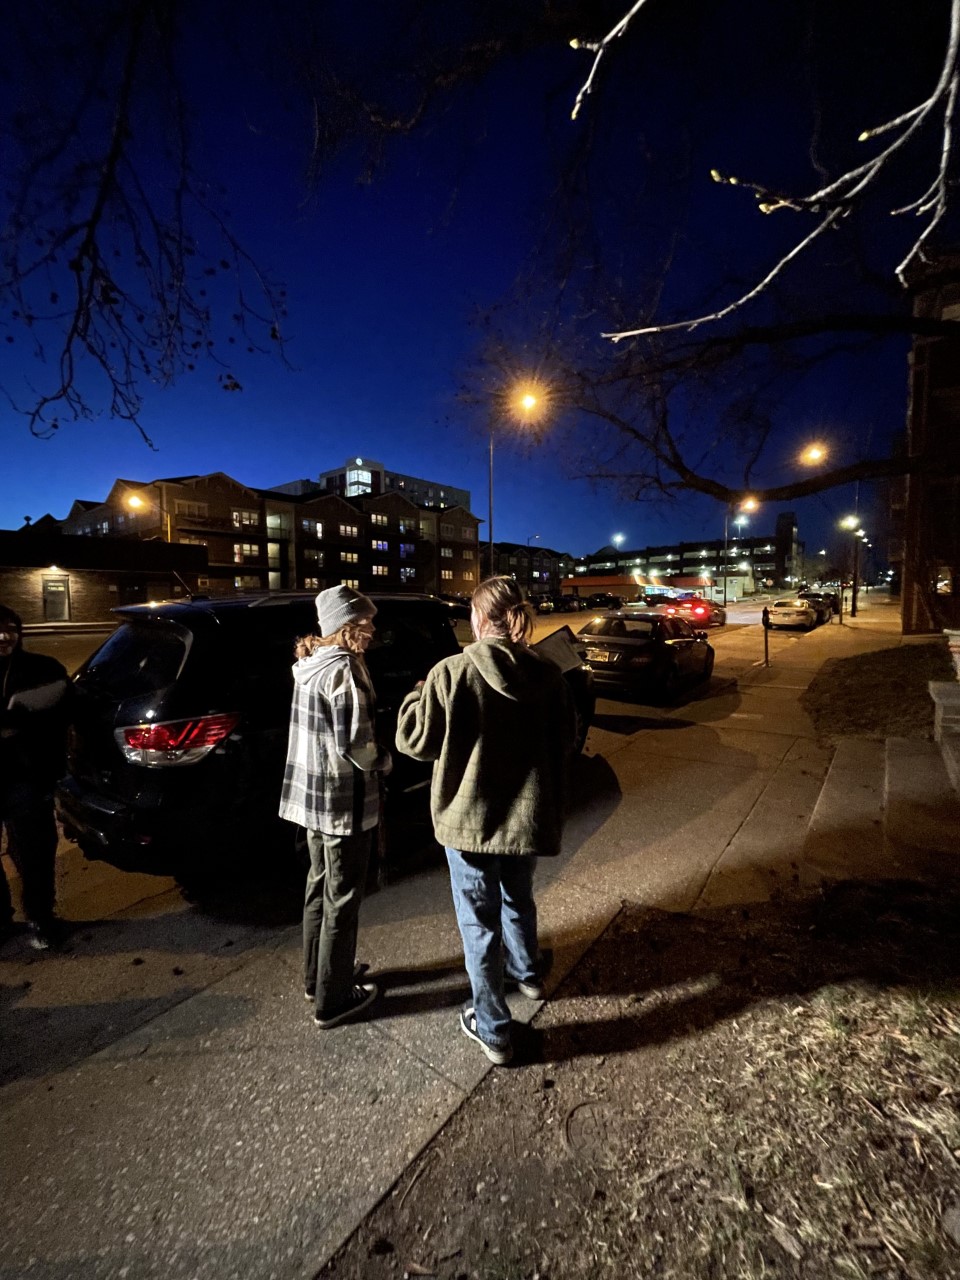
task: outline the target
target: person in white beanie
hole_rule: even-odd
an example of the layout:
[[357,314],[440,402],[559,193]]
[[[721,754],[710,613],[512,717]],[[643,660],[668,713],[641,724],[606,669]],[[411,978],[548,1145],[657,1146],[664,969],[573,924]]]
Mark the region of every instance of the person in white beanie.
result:
[[379,816],[379,776],[390,772],[390,755],[378,747],[375,731],[375,693],[363,656],[374,635],[375,605],[368,597],[343,584],[321,592],[316,599],[320,635],[298,640],[287,757],[279,815],[306,828],[310,860],[303,915],[303,944],[305,996],[314,1003],[317,1027],[327,1030],[361,1013],[378,995],[375,984],[359,984],[355,970],[359,912]]

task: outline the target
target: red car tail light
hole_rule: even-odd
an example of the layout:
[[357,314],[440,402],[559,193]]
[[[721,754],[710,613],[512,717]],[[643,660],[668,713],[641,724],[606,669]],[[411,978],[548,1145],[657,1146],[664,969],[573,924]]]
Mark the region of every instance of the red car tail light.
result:
[[666,606],[666,614],[673,615],[677,613],[677,608],[674,606]]
[[699,617],[705,615],[707,611],[705,607],[701,606],[696,606],[693,610],[694,615]]
[[207,755],[229,735],[239,722],[240,715],[230,713],[210,715],[184,720],[151,724],[147,723],[115,729],[114,736],[124,756],[131,763],[152,767],[193,763]]

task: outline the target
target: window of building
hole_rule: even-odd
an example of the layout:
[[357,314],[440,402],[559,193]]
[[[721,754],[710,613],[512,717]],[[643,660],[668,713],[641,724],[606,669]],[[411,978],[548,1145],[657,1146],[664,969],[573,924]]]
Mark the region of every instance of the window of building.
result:
[[462,575],[464,581],[474,581],[474,572],[471,570],[465,570]]
[[340,558],[343,563],[357,564],[359,560],[358,552],[341,552]]
[[540,571],[536,570],[534,570],[532,574],[533,579],[539,579],[541,575],[540,576]]
[[182,535],[179,539],[180,543],[184,544],[204,546],[208,545],[207,540],[199,537],[195,537],[187,535]]
[[372,572],[374,576],[387,576],[388,572],[388,566],[381,564],[374,564],[372,567]]
[[389,551],[389,545],[387,541],[381,540],[373,539],[371,543],[372,550],[376,551],[385,552]]
[[432,533],[433,526],[431,521],[420,521],[420,530],[421,536],[430,537]]
[[380,527],[386,527],[388,522],[388,517],[382,513],[373,513],[371,516],[371,521],[372,525]]
[[346,474],[346,497],[372,493],[372,471],[362,468],[350,468]]
[[115,523],[118,527],[123,525],[125,522],[125,513],[117,513],[114,518],[115,519]]
[[440,532],[441,536],[452,537],[454,536],[454,528],[451,524],[441,523],[440,526]]
[[411,543],[400,543],[400,559],[412,558],[415,553],[415,544]]
[[359,590],[359,579],[341,579],[341,584],[349,587],[355,590]]
[[474,553],[472,549],[465,549],[462,553],[462,559],[466,561],[472,561],[474,558]]
[[417,528],[417,524],[415,520],[407,518],[401,518],[399,521],[399,531],[402,535],[415,533]]
[[446,558],[452,558],[453,554],[452,548],[445,546],[440,548],[440,553],[441,557]]
[[452,580],[454,575],[452,569],[441,569],[441,580]]
[[109,519],[101,521],[98,527],[100,533],[105,535],[110,533],[110,523]]
[[233,558],[235,563],[242,564],[247,560],[259,558],[259,549],[256,544],[244,543],[233,544]]
[[235,509],[232,512],[232,520],[234,528],[238,528],[259,527],[260,521],[259,512],[255,510]]
[[208,504],[199,502],[177,499],[175,502],[175,513],[178,515],[193,518],[207,517],[208,513]]
[[303,580],[303,588],[306,589],[319,590],[320,582],[319,578],[315,577],[305,577]]
[[306,563],[319,566],[323,564],[323,554],[320,550],[313,548],[308,548],[304,550],[303,557]]
[[413,567],[407,566],[403,566],[400,570],[400,581],[406,583],[414,580],[416,571]]
[[255,589],[260,587],[260,578],[256,575],[237,575],[234,579],[234,587],[237,589]]
[[476,541],[476,529],[472,527],[462,526],[460,531],[461,537],[464,541]]
[[303,531],[311,536],[322,538],[323,534],[323,525],[321,521],[309,518],[304,518],[301,522]]
[[358,537],[358,526],[342,524],[339,527],[339,532],[341,537]]

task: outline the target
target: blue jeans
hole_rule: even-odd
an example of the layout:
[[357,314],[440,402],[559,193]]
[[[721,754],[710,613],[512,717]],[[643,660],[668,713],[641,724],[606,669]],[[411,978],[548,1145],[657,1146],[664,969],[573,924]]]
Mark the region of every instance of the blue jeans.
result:
[[537,859],[532,856],[464,853],[449,847],[445,850],[450,870],[453,900],[464,951],[465,964],[471,985],[478,1034],[485,1043],[501,1047],[510,1043],[510,1014],[504,994],[505,975],[524,982],[536,978],[538,966],[537,913],[533,895],[533,877]]
[[375,829],[342,836],[307,829],[307,841],[311,864],[307,876],[303,917],[303,951],[305,990],[314,993],[317,1014],[329,1016],[343,1008],[352,990],[359,916]]

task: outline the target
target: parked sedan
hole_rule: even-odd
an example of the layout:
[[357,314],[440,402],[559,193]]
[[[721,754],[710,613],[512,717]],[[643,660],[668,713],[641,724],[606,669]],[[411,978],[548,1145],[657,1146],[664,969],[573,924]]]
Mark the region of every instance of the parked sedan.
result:
[[811,602],[797,597],[792,597],[775,601],[769,612],[769,624],[771,628],[778,627],[802,627],[810,631],[817,623],[817,613]]
[[701,596],[690,596],[669,601],[660,607],[670,616],[683,617],[695,627],[712,626],[723,626],[726,622],[726,612],[724,608]]
[[797,598],[810,604],[815,609],[817,625],[830,621],[833,613],[832,605],[830,599],[822,593],[807,591],[799,592]]
[[591,620],[577,635],[585,660],[593,670],[595,683],[599,690],[607,687],[630,693],[640,692],[665,699],[673,697],[685,682],[709,679],[714,667],[715,654],[704,633],[693,629],[685,619],[666,615],[654,610],[623,609],[606,613]]
[[803,591],[797,594],[800,599],[807,599],[825,606],[824,621],[829,621],[831,616],[840,613],[840,604],[839,595],[833,592],[823,590],[814,592]]

